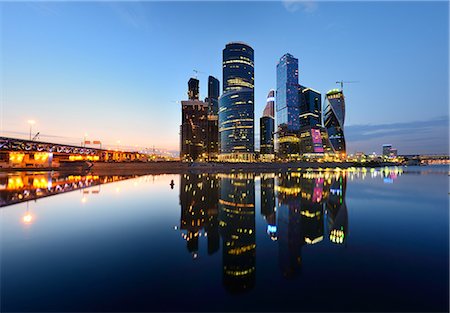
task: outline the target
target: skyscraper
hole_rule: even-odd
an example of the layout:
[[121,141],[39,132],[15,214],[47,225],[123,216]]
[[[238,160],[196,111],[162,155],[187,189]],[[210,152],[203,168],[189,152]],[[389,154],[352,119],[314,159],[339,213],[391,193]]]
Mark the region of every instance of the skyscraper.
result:
[[300,106],[300,127],[308,126],[315,127],[313,126],[322,127],[321,114],[321,94],[317,91],[311,88],[300,86],[299,90]]
[[237,42],[228,43],[223,51],[223,93],[219,100],[219,159],[226,161],[249,161],[253,160],[254,154],[254,52],[252,48],[245,43]]
[[195,78],[190,78],[188,82],[188,94],[189,100],[185,101],[181,101],[182,109],[182,123],[180,129],[181,133],[180,154],[181,159],[185,161],[198,161],[208,159],[207,150],[208,110],[208,104],[202,101],[199,101],[199,81]]
[[220,94],[220,84],[219,80],[212,76],[208,76],[208,95],[207,100],[204,101],[209,104],[210,108],[210,114],[214,115],[218,115],[218,101]]
[[321,100],[321,94],[317,91],[311,88],[299,86],[298,93],[299,91],[300,111],[300,153],[304,156],[308,157],[317,156],[321,156],[325,153],[329,153],[333,152],[326,130],[322,127],[321,107],[322,109]]
[[297,59],[288,53],[281,57],[279,62],[277,65],[277,84],[276,97],[277,141],[278,155],[283,158],[295,157],[299,155],[299,141],[298,132],[300,128],[300,122],[299,115],[300,113],[298,89],[298,59]]
[[208,76],[208,97],[204,100],[208,105],[208,118],[207,141],[207,148],[208,160],[216,160],[218,156],[219,150],[219,137],[218,114],[218,102],[220,91],[220,85],[219,80],[212,76]]
[[199,80],[195,78],[190,78],[188,82],[188,99],[191,100],[199,100]]
[[333,89],[328,92],[326,96],[327,101],[327,105],[325,109],[324,118],[324,125],[328,132],[330,142],[335,153],[342,154],[346,154],[346,146],[344,134],[345,108],[345,102],[344,98],[343,91],[338,89]]
[[260,119],[260,149],[261,159],[267,160],[268,159],[273,159],[274,155],[274,120],[274,109],[275,97],[274,99],[275,91],[271,89],[267,97],[267,101],[266,106],[263,112],[263,115]]

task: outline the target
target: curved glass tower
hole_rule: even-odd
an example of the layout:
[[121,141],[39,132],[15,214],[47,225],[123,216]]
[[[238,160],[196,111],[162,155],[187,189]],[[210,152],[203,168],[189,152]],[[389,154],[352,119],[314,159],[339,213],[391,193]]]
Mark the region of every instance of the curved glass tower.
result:
[[324,125],[328,132],[330,142],[335,153],[346,153],[346,146],[344,134],[345,108],[345,103],[344,98],[343,91],[338,89],[333,89],[328,92],[326,96],[327,104],[325,109],[324,118]]
[[223,93],[219,100],[219,126],[220,152],[219,159],[229,161],[249,161],[253,160],[254,150],[254,52],[252,48],[245,43],[237,42],[228,43],[223,51]]

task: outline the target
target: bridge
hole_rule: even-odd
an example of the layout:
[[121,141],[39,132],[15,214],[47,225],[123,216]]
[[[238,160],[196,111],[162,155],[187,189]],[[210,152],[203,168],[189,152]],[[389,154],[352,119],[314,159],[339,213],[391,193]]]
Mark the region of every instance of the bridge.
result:
[[47,167],[58,167],[62,163],[85,161],[96,162],[96,161],[105,162],[118,162],[147,161],[150,155],[140,153],[136,151],[120,151],[117,149],[112,150],[62,144],[5,137],[0,137],[0,168],[23,168],[28,167],[32,168]]

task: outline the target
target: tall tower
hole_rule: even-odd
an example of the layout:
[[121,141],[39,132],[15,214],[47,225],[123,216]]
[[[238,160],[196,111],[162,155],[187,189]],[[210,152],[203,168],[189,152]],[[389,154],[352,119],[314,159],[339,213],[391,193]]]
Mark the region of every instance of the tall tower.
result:
[[330,142],[335,153],[344,154],[346,153],[346,144],[344,134],[345,108],[345,102],[344,98],[343,91],[338,89],[333,89],[328,92],[326,96],[327,104],[325,109],[324,118],[324,125],[328,132]]
[[273,159],[274,155],[274,120],[274,106],[275,100],[274,96],[275,92],[273,89],[268,92],[267,101],[266,106],[263,112],[263,115],[260,119],[260,151],[261,159],[265,160],[268,159]]
[[249,161],[253,160],[254,154],[254,50],[249,45],[239,42],[232,42],[227,44],[223,52],[223,93],[219,100],[219,159],[225,161]]
[[210,114],[214,115],[218,115],[218,101],[220,93],[220,84],[219,80],[212,76],[208,76],[208,101],[204,101],[209,103],[210,107]]
[[298,132],[300,128],[300,106],[298,90],[298,59],[288,53],[281,57],[279,62],[277,65],[277,89],[276,93],[277,129],[278,155],[283,158],[294,157],[299,155],[299,143]]

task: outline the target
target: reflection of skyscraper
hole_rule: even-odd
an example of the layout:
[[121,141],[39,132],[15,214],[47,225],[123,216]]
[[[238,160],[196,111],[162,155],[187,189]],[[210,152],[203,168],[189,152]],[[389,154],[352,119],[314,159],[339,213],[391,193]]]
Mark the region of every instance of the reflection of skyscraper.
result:
[[343,91],[338,89],[333,89],[328,92],[326,97],[327,99],[327,105],[325,109],[324,118],[324,125],[328,132],[330,142],[333,148],[334,152],[339,153],[346,153],[346,146],[344,134],[345,108],[345,102],[344,98]]
[[222,160],[234,160],[247,161],[253,159],[254,149],[254,52],[252,48],[246,44],[238,42],[228,43],[223,51],[223,93],[219,100],[219,149],[220,153],[219,158]]
[[255,260],[256,256],[255,227],[255,209],[254,178],[253,174],[229,174],[221,177],[220,182],[219,215],[219,219],[220,231],[223,243],[223,282],[225,287],[229,292],[238,293],[253,288],[255,281]]
[[183,234],[183,238],[187,241],[187,245],[188,251],[196,255],[198,251],[198,243],[202,228],[206,229],[208,241],[208,253],[212,253],[218,250],[219,246],[219,239],[217,219],[218,211],[217,205],[218,201],[218,181],[216,175],[185,174],[181,176],[180,189],[181,218],[180,225],[180,230],[186,230],[188,234]]
[[276,97],[277,141],[278,155],[283,158],[288,157],[298,156],[299,152],[299,142],[298,133],[300,126],[299,113],[300,115],[298,88],[298,60],[290,54],[284,54],[277,65],[277,86]]
[[275,91],[270,89],[267,99],[267,103],[263,113],[263,115],[260,119],[260,153],[262,157],[267,158],[273,158],[274,154],[274,131],[275,133],[274,124],[274,95]]
[[337,244],[341,244],[345,243],[348,231],[348,216],[346,204],[345,200],[346,186],[346,178],[345,173],[337,179],[333,181],[330,187],[328,200],[326,204],[327,227],[330,241]]
[[324,179],[320,177],[316,178],[301,178],[301,204],[302,226],[302,235],[305,244],[315,244],[323,240],[323,197]]
[[261,213],[264,217],[267,223],[267,232],[273,241],[277,239],[276,212],[275,193],[275,174],[261,174],[261,181],[260,185],[261,189]]
[[299,274],[301,266],[301,247],[303,243],[303,239],[301,233],[300,189],[299,179],[291,179],[291,173],[283,173],[277,180],[277,187],[276,185],[278,203],[277,208],[277,226],[278,236],[279,258],[279,263],[280,269],[284,277],[291,278]]

